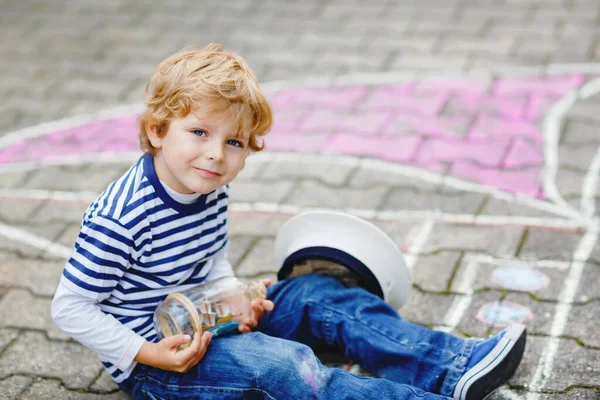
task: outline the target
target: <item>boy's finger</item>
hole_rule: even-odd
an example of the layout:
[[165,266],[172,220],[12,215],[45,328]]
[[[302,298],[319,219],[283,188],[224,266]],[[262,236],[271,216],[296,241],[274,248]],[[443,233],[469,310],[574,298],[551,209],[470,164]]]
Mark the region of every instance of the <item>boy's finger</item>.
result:
[[190,351],[194,353],[198,353],[201,349],[202,345],[202,334],[198,332],[194,332],[194,338],[189,348]]
[[191,339],[190,335],[184,334],[178,334],[180,335],[176,335],[162,339],[166,342],[165,343],[169,349],[177,348],[179,346],[188,343]]
[[269,287],[271,284],[271,280],[269,279],[263,279],[262,282],[265,286],[265,287]]
[[270,300],[263,300],[262,303],[263,310],[269,312],[273,310],[274,308],[274,303]]

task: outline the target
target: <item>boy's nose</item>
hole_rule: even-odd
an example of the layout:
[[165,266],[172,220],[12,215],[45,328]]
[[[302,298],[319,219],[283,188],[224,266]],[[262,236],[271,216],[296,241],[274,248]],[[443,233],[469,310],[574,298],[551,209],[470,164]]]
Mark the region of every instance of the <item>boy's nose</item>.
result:
[[219,161],[223,159],[223,150],[221,145],[219,144],[214,143],[210,145],[209,145],[207,149],[205,154],[208,159],[212,160]]

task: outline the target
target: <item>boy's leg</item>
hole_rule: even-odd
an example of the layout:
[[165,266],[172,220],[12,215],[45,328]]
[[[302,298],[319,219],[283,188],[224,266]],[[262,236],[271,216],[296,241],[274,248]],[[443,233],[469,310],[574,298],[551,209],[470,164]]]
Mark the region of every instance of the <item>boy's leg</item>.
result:
[[163,399],[189,399],[193,398],[210,399],[376,399],[411,399],[415,398],[438,399],[448,399],[442,396],[426,393],[419,389],[383,379],[357,377],[340,369],[323,367],[310,348],[302,344],[265,335],[259,332],[235,335],[216,338],[211,342],[205,357],[199,364],[185,374],[170,372],[144,366],[138,367],[132,376],[122,385],[134,398]]
[[280,282],[269,288],[269,298],[275,302],[275,309],[260,322],[259,329],[267,334],[301,342],[313,347],[323,344],[339,349],[348,357],[354,360],[376,376],[418,387],[428,392],[439,393],[452,397],[457,383],[466,371],[469,359],[477,342],[473,340],[465,340],[443,332],[436,331],[402,320],[398,313],[378,297],[360,288],[346,288],[333,278],[313,274],[298,277]]

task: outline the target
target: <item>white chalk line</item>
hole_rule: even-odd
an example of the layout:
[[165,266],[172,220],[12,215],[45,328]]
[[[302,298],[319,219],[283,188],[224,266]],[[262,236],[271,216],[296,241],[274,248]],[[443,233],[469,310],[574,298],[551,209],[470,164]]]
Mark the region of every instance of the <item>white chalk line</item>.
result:
[[411,242],[407,252],[405,255],[405,261],[409,269],[412,270],[418,261],[419,255],[424,247],[434,227],[437,215],[438,214],[434,213],[426,218],[423,223],[419,228],[418,232],[414,240],[411,240]]
[[581,213],[584,218],[591,218],[595,212],[595,198],[600,170],[600,146],[599,146],[584,178],[582,185],[582,192],[580,209]]
[[33,234],[22,229],[17,228],[1,223],[0,224],[0,235],[6,238],[29,246],[59,257],[67,259],[71,256],[73,250],[62,245],[54,242],[38,235]]
[[[436,185],[440,185],[463,191],[479,193],[489,195],[497,199],[519,204],[552,214],[572,219],[581,219],[580,214],[548,202],[525,195],[508,193],[490,185],[486,185],[460,179],[455,177],[443,175],[415,167],[378,160],[345,155],[317,154],[307,154],[276,152],[271,153],[267,152],[254,155],[248,159],[248,163],[273,161],[278,162],[324,164],[332,165],[353,166],[373,170],[384,173],[391,173],[406,177],[412,177]],[[128,164],[136,161],[143,154],[137,151],[120,153],[110,152],[93,154],[73,155],[56,159],[40,160],[0,165],[0,173],[9,173],[30,171],[46,166],[71,166],[85,163]]]
[[574,260],[567,276],[562,290],[559,296],[551,329],[548,344],[544,349],[529,387],[533,392],[528,394],[527,400],[534,400],[539,397],[539,393],[534,393],[544,388],[551,375],[555,358],[558,351],[561,336],[568,321],[568,317],[581,279],[585,264],[597,242],[600,231],[600,219],[596,216],[592,220],[589,228],[578,244],[573,257]]

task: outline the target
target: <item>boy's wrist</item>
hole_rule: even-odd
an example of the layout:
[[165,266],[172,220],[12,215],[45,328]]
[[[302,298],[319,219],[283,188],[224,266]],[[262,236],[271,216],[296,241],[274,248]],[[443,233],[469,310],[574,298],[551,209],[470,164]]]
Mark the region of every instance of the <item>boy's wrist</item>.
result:
[[156,354],[156,344],[148,341],[145,341],[138,352],[134,359],[136,362],[147,365],[155,367],[157,366],[155,364],[157,359]]

